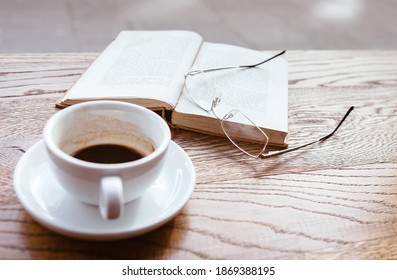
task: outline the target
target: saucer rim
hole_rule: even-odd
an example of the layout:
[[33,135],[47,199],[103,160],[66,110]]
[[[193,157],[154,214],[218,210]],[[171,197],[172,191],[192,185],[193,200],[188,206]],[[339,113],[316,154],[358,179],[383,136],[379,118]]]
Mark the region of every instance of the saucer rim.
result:
[[[70,237],[79,239],[97,241],[105,241],[125,239],[141,235],[156,229],[167,223],[180,213],[184,206],[186,205],[194,190],[196,182],[196,174],[194,166],[190,158],[180,146],[171,140],[169,149],[166,156],[169,157],[172,148],[175,152],[180,154],[184,161],[180,165],[186,172],[182,173],[190,177],[188,180],[189,184],[183,186],[183,192],[179,191],[172,202],[173,206],[169,209],[159,218],[128,230],[115,229],[104,232],[100,230],[80,231],[74,227],[69,225],[62,226],[62,222],[50,222],[50,219],[46,218],[42,211],[38,207],[31,204],[28,200],[32,198],[32,192],[28,191],[26,186],[23,186],[22,171],[26,166],[26,162],[36,150],[45,145],[43,139],[30,147],[19,160],[15,168],[13,180],[13,187],[19,201],[30,216],[38,223],[47,228],[59,234]],[[47,151],[43,158],[48,157]],[[93,207],[95,206],[85,205],[87,207]],[[36,160],[42,162],[44,159]]]

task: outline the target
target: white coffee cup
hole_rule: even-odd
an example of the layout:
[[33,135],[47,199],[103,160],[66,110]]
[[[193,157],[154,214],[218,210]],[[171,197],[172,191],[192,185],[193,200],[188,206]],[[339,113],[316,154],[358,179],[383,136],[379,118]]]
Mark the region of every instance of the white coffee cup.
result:
[[[71,106],[56,113],[48,121],[44,129],[44,139],[54,173],[63,188],[73,197],[82,202],[99,206],[101,214],[104,219],[116,219],[122,215],[124,204],[140,197],[152,185],[159,175],[165,160],[165,156],[170,142],[171,135],[167,123],[155,113],[143,107],[124,102],[110,101],[91,101]],[[99,163],[78,159],[73,156],[76,152],[88,147],[106,144],[118,145],[134,149],[145,156],[137,160],[120,163]]]

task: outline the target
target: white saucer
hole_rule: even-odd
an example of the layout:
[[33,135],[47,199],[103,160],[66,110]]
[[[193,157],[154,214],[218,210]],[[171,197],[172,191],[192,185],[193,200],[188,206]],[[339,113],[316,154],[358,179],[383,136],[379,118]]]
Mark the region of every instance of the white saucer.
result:
[[168,159],[160,176],[144,196],[125,205],[124,214],[119,220],[107,221],[102,218],[97,207],[84,204],[75,200],[66,193],[52,173],[49,164],[48,155],[42,140],[30,148],[21,158],[16,167],[14,174],[14,187],[19,200],[30,215],[38,222],[50,229],[61,234],[75,238],[93,240],[114,240],[137,236],[157,228],[174,218],[187,202],[193,191],[195,184],[195,172],[193,164],[187,154],[175,143],[171,141],[167,155]]

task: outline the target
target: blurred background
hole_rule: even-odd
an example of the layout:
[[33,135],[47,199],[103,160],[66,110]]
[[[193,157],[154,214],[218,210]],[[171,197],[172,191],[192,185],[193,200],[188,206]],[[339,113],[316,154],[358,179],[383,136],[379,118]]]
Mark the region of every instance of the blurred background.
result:
[[0,0],[0,52],[83,52],[102,51],[121,30],[142,29],[146,30],[177,29],[191,30],[200,33],[206,41],[227,43],[261,50],[300,49],[397,49],[397,0],[242,0],[238,1],[226,0]]

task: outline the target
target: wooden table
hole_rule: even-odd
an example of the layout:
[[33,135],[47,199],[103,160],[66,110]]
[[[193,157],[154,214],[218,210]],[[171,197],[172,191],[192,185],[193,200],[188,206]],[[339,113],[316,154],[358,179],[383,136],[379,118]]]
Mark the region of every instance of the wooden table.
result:
[[91,63],[98,54],[0,54],[0,258],[5,259],[397,259],[397,51],[289,51],[286,56],[289,61],[289,103],[290,145],[293,146],[329,133],[351,104],[356,107],[336,135],[322,143],[273,158],[253,160],[242,155],[224,139],[178,130],[173,131],[173,140],[185,149],[195,165],[197,176],[196,189],[183,211],[168,224],[144,236],[115,242],[90,242],[72,239],[53,233],[34,221],[20,204],[15,194],[12,182],[15,165],[26,150],[34,143],[42,138],[43,127],[48,118],[55,113],[54,103]]

